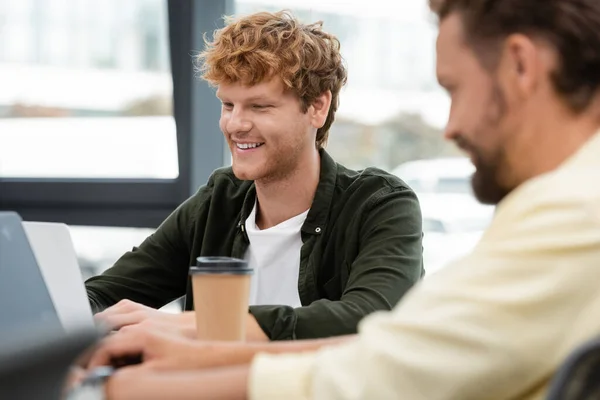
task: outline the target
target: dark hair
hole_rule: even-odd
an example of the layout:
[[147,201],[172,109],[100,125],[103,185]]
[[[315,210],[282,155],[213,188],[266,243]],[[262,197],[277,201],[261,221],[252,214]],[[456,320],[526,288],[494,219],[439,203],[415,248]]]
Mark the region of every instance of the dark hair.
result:
[[489,67],[489,56],[498,55],[498,44],[511,34],[519,33],[542,39],[554,47],[557,53],[558,67],[552,74],[551,78],[555,89],[573,111],[581,112],[590,105],[600,86],[600,0],[429,0],[430,9],[442,20],[455,12],[462,17],[467,43],[472,47],[484,65]]

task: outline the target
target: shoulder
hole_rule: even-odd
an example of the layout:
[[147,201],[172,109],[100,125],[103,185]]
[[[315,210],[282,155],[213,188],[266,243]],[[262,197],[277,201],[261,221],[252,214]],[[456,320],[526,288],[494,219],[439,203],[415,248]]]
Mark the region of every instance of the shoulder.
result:
[[498,206],[492,225],[484,237],[492,238],[500,243],[509,243],[519,239],[524,246],[546,249],[554,251],[571,246],[580,246],[585,242],[600,246],[600,186],[597,182],[600,176],[600,171],[596,168],[569,168],[550,172],[526,182],[506,197]]
[[336,189],[354,195],[363,196],[371,201],[376,201],[383,197],[387,197],[411,199],[414,203],[418,204],[418,200],[416,195],[412,189],[399,177],[381,169],[373,167],[369,167],[362,170],[351,170],[338,163],[338,168],[336,184]]
[[224,167],[215,170],[210,176],[206,184],[200,187],[184,204],[186,207],[198,210],[208,205],[213,202],[226,202],[230,204],[237,202],[241,203],[252,186],[254,182],[240,180],[236,178],[231,167]]
[[204,196],[219,196],[223,194],[231,196],[233,198],[240,195],[244,196],[254,182],[250,181],[244,181],[237,178],[233,172],[232,167],[224,167],[215,170],[210,176],[206,185],[203,186],[198,190],[197,195]]
[[360,170],[354,170],[347,168],[341,164],[337,164],[337,180],[336,184],[340,187],[347,188],[353,185],[358,185],[367,183],[371,184],[375,187],[383,187],[400,190],[407,190],[412,191],[406,183],[397,176],[378,168],[370,167]]
[[340,214],[334,213],[342,220],[360,220],[362,224],[386,226],[403,231],[407,230],[422,231],[422,216],[420,203],[414,191],[400,178],[381,169],[371,167],[362,170],[356,171],[338,165],[338,173],[333,203]]
[[559,169],[532,179],[526,182],[509,194],[498,206],[498,210],[508,214],[517,214],[528,213],[543,214],[564,211],[575,209],[585,214],[597,210],[600,203],[600,186],[598,182],[600,178],[600,168],[585,167],[574,169]]

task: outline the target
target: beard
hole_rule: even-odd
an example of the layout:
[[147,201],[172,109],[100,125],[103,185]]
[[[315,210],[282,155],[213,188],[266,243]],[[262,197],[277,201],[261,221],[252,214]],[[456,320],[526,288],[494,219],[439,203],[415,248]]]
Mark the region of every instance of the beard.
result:
[[[483,204],[495,205],[502,201],[512,190],[502,185],[499,178],[499,174],[505,166],[504,160],[506,160],[504,148],[501,144],[494,152],[486,152],[479,148],[468,140],[462,135],[458,135],[455,140],[458,147],[468,152],[472,155],[472,161],[476,169],[471,178],[471,185],[476,199]],[[489,103],[489,112],[482,122],[477,130],[481,132],[497,130],[506,115],[506,104],[504,96],[499,86],[495,84],[492,90],[492,94]]]
[[502,186],[498,181],[499,160],[503,159],[498,153],[493,157],[484,158],[474,152],[474,162],[476,169],[471,178],[471,183],[474,195],[481,204],[496,205],[506,197],[510,192],[510,190]]
[[[280,181],[284,181],[297,172],[298,166],[304,149],[303,144],[300,140],[286,140],[285,142],[277,141],[269,141],[261,151],[263,152],[260,156],[247,162],[245,161],[236,160],[235,156],[232,157],[232,167],[234,174],[238,179],[259,182],[262,184],[271,184]],[[230,148],[233,153],[235,150],[235,144],[230,141]]]

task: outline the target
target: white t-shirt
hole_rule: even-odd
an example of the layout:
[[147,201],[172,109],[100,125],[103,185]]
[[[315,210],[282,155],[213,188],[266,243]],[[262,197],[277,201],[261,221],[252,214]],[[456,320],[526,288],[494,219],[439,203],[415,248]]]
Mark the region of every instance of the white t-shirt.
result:
[[256,213],[257,207],[255,202],[254,208],[245,222],[245,226],[250,244],[245,256],[250,266],[255,269],[252,278],[250,297],[250,305],[287,305],[295,308],[301,306],[298,290],[298,283],[300,260],[300,254],[302,245],[301,234],[301,228],[308,214],[308,210],[271,228],[260,230],[256,225]]

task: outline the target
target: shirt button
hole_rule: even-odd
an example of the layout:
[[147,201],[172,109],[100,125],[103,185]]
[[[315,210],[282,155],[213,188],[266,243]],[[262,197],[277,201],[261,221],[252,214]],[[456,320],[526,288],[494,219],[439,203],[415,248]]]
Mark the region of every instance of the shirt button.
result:
[[316,233],[320,233],[321,232],[321,228],[319,227],[318,226],[315,230]]

